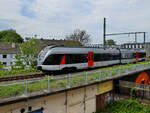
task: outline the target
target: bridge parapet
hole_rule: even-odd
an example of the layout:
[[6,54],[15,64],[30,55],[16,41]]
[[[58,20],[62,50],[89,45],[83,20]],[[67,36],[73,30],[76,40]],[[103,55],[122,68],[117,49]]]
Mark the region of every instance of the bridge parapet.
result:
[[[92,72],[84,72],[73,75],[69,74],[65,76],[61,77],[49,77],[42,79],[27,80],[23,81],[18,81],[10,83],[0,84],[0,91],[1,89],[0,96],[0,103],[2,103],[4,102],[4,98],[8,98],[11,97],[11,99],[20,98],[25,98],[38,95],[52,93],[58,91],[64,90],[72,88],[79,87],[86,85],[89,85],[98,82],[102,82],[108,80],[110,80],[125,76],[136,73],[146,70],[150,69],[150,63],[148,62],[146,63],[135,64],[127,66],[122,66],[118,68],[112,68],[104,69]],[[15,98],[12,98],[13,97]]]

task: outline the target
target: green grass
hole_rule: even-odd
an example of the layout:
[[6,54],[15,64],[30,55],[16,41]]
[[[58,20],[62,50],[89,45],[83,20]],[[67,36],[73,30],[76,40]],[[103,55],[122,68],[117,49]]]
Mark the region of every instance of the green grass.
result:
[[[89,83],[97,81],[99,77],[99,74],[101,80],[105,79],[110,76],[110,74],[109,70],[111,69],[112,73],[112,76],[116,75],[118,72],[118,68],[120,68],[120,73],[123,73],[127,70],[122,68],[126,66],[135,65],[133,64],[126,64],[124,65],[117,65],[110,67],[98,69],[92,71],[88,71],[87,82]],[[13,96],[22,95],[24,92],[25,87],[25,83],[21,84],[20,84],[5,86],[0,86],[0,98],[5,98]],[[33,81],[28,83],[28,92],[33,92],[42,90],[46,90],[48,82],[47,83],[47,77],[45,77],[46,80],[40,81]],[[51,90],[57,90],[61,88],[66,88],[68,86],[68,82],[67,78],[62,79],[58,80],[53,79],[52,75],[50,78],[50,86],[49,86]],[[85,73],[81,73],[81,75],[72,77],[70,79],[70,86],[73,87],[84,85],[85,78],[85,74],[87,73],[83,72]],[[140,62],[136,64],[145,63],[147,62]],[[131,68],[130,66],[129,68]]]
[[38,70],[33,68],[21,69],[17,68],[19,69],[5,70],[1,70],[0,68],[0,77],[13,76],[15,76],[19,74],[25,74],[32,73],[41,72]]
[[148,105],[143,105],[138,102],[139,101],[128,99],[121,101],[116,101],[112,103],[108,104],[108,106],[104,109],[96,113],[150,113],[150,106]]

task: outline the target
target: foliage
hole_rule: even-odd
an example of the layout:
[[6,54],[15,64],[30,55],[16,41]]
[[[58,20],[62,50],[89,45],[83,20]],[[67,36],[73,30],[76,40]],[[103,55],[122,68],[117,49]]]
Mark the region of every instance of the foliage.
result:
[[[16,58],[16,62],[15,66],[19,66],[19,68],[24,69],[25,67],[25,63],[24,65],[22,58],[23,60],[24,56],[23,58],[21,54],[18,54],[14,57]],[[14,67],[14,66],[13,65],[13,67]]]
[[97,113],[150,113],[150,107],[147,105],[143,105],[138,102],[139,101],[128,99],[121,101],[116,101],[112,103],[109,104],[106,108],[107,109],[104,109]]
[[27,66],[34,67],[37,65],[37,58],[38,54],[40,51],[40,45],[37,45],[37,40],[33,38],[21,44],[21,47],[19,49],[19,54],[16,55],[16,64],[17,66],[21,66],[23,69],[23,67],[29,65]]
[[135,94],[137,90],[137,88],[136,87],[132,87],[130,93],[130,99],[133,99],[133,97]]
[[2,62],[0,62],[0,69],[2,69],[3,65],[2,66]]
[[15,67],[11,70],[0,70],[0,77],[12,76],[15,75],[16,76],[18,74],[25,74],[37,72],[41,72],[40,71],[33,68],[25,68],[27,69],[15,68]]
[[16,32],[15,30],[11,29],[7,30],[0,31],[0,42],[9,42],[22,43],[23,42],[23,38],[17,33]]
[[107,40],[106,43],[108,45],[116,45],[116,42],[114,40],[110,39],[111,40]]
[[149,51],[150,49],[150,45],[148,44],[145,45],[146,53],[146,60],[149,60],[150,62],[150,55]]
[[81,44],[82,42],[82,46],[83,45],[87,43],[90,42],[90,35],[88,34],[87,33],[85,30],[76,29],[75,31],[74,29],[74,32],[68,36],[67,35],[66,40],[70,40],[79,41]]

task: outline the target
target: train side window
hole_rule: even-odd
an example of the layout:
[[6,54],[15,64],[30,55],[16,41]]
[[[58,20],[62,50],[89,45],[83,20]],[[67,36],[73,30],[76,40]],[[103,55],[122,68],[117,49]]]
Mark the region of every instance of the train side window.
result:
[[70,55],[66,54],[65,57],[65,64],[70,64]]
[[[70,60],[69,64],[78,63],[84,63],[88,61],[88,57],[87,59],[88,56],[85,54],[69,54],[69,62]],[[68,58],[68,57],[67,56],[67,58]]]
[[94,61],[100,61],[101,57],[100,58],[100,54],[95,54],[94,57]]
[[107,62],[108,58],[107,54],[104,53],[103,56],[105,62],[106,60]]

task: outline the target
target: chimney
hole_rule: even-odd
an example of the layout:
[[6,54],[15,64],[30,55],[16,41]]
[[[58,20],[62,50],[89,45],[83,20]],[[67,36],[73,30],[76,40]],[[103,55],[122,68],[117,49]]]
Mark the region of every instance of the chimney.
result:
[[12,43],[12,48],[15,48],[15,43]]

